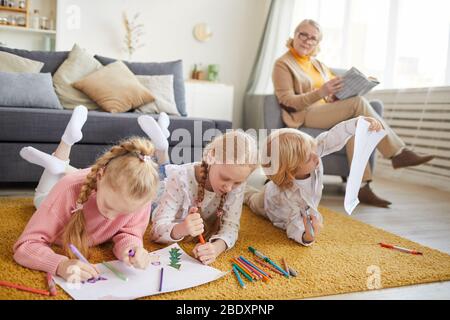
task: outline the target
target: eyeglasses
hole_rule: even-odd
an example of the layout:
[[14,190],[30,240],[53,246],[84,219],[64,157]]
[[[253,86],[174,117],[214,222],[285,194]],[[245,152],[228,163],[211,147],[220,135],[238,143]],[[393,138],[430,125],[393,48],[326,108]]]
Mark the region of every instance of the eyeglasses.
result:
[[298,33],[298,38],[302,40],[303,41],[308,42],[313,45],[317,45],[319,41],[316,37],[312,36],[309,35],[309,34],[301,32]]

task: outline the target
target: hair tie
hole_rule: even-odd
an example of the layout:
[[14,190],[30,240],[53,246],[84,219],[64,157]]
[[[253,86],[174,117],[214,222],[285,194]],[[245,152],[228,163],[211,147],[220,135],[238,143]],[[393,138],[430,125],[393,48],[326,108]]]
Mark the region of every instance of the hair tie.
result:
[[78,211],[83,209],[83,204],[82,204],[78,202],[77,201],[75,208],[71,211],[71,215],[72,214]]
[[142,161],[145,162],[150,162],[152,161],[152,157],[149,155],[144,155],[141,153],[137,153],[138,158]]

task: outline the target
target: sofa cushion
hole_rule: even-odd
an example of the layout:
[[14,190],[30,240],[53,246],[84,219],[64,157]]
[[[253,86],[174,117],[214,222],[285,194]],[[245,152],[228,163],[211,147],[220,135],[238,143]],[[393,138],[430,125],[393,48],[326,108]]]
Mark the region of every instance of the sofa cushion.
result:
[[169,75],[147,76],[138,75],[136,76],[142,85],[149,89],[152,94],[155,98],[155,101],[146,104],[136,109],[135,112],[144,113],[152,113],[154,114],[164,112],[170,115],[180,115],[177,109],[173,89],[173,75]]
[[[0,108],[0,142],[27,142],[31,144],[38,143],[58,143],[72,114],[72,110],[29,109],[11,108]],[[83,138],[79,143],[84,144],[106,144],[115,143],[123,138],[135,135],[146,136],[137,123],[138,114],[133,112],[112,114],[100,111],[89,111],[87,122],[83,127]],[[215,120],[195,118],[187,118],[179,116],[170,116],[171,122],[169,128],[171,135],[169,142],[170,146],[179,146],[200,147],[206,145],[207,141],[203,141],[203,137],[208,130],[208,138],[211,132],[219,129]],[[231,129],[231,122],[220,121],[220,130]]]
[[102,68],[90,74],[86,77],[72,84],[74,88],[80,90],[97,103],[103,110],[114,113],[119,112],[125,112],[143,105],[150,102],[154,101],[154,98],[149,90],[141,84],[137,78],[127,67],[123,62],[117,61]]
[[[183,116],[187,116],[186,107],[184,81],[182,61],[177,59],[177,61],[165,62],[158,63],[154,62],[144,63],[123,61],[135,75],[165,75],[172,74],[174,77],[174,91],[175,99],[179,113]],[[95,58],[100,61],[104,65],[106,65],[116,61],[115,59],[100,56],[96,55]]]
[[50,73],[18,73],[0,72],[0,106],[10,107],[39,108],[62,109],[62,107],[54,91],[52,80]]
[[32,60],[25,58],[6,52],[0,52],[0,71],[5,72],[20,72],[35,73],[39,73],[44,65],[44,63],[37,61]]
[[31,51],[20,49],[14,49],[6,47],[0,46],[0,51],[11,53],[31,60],[40,61],[44,63],[44,65],[40,72],[45,73],[49,73],[54,74],[59,67],[64,61],[68,56],[69,52],[67,51],[56,52],[38,51]]
[[71,84],[85,77],[103,67],[101,63],[90,54],[76,44],[75,44],[67,59],[64,61],[55,73],[53,77],[53,81],[56,93],[59,98],[61,103],[65,109],[72,109],[81,104],[91,110],[94,110],[99,108],[97,104],[93,101],[81,91],[73,87]]

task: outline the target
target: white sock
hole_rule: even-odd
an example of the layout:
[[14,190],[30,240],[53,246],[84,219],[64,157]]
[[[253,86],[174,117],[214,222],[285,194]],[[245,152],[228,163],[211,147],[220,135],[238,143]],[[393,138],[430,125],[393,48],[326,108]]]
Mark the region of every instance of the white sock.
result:
[[65,172],[65,169],[67,165],[67,162],[57,158],[51,155],[47,154],[32,147],[23,147],[20,152],[20,156],[24,159],[29,162],[40,166],[46,169],[51,173],[55,175],[61,174]]
[[83,126],[87,119],[88,109],[84,106],[80,105],[74,109],[70,120],[61,139],[65,143],[70,146],[81,140],[83,136],[81,130]]
[[166,139],[169,138],[170,134],[168,128],[170,124],[170,119],[168,115],[164,112],[161,112],[158,119],[158,123]]
[[147,135],[152,141],[156,149],[160,151],[164,151],[168,150],[168,141],[159,125],[152,117],[147,115],[142,116],[138,117],[138,122],[141,128]]

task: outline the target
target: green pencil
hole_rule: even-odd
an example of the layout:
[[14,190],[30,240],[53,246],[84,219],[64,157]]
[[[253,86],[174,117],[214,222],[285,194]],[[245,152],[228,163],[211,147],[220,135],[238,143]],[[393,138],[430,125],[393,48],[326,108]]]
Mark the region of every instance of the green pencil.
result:
[[240,267],[237,264],[233,263],[231,264],[239,271],[251,282],[253,282],[252,278]]
[[128,278],[122,273],[113,267],[113,266],[106,262],[102,262],[103,265],[113,272],[116,276],[124,281],[128,281]]

